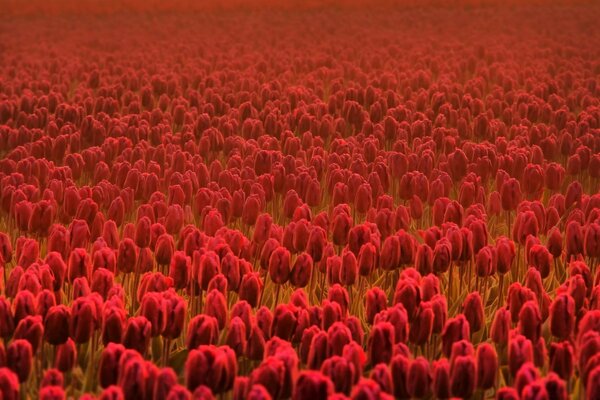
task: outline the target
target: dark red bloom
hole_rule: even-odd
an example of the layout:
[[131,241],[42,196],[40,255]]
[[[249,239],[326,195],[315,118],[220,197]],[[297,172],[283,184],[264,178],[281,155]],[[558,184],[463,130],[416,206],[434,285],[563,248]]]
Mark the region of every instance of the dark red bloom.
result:
[[143,316],[139,316],[135,317],[131,317],[127,320],[123,337],[123,343],[126,348],[136,350],[142,355],[146,354],[150,341],[152,333],[152,325],[148,319]]
[[333,384],[329,378],[319,372],[307,371],[302,371],[296,381],[294,391],[291,398],[296,400],[307,399],[312,399],[319,400],[317,399],[327,400],[333,393]]
[[33,353],[31,344],[27,340],[21,339],[16,339],[9,344],[6,350],[6,359],[7,365],[18,377],[20,383],[26,382],[32,370],[33,364]]
[[75,343],[70,338],[66,342],[57,346],[54,367],[60,371],[64,373],[70,372],[76,364],[77,356],[77,351]]

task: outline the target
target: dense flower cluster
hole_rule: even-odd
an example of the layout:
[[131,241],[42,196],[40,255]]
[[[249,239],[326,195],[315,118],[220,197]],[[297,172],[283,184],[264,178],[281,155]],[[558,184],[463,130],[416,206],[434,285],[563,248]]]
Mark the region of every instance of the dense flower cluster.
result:
[[537,399],[600,398],[600,149],[600,7],[471,8],[343,9],[239,13],[70,15],[17,17],[0,21],[0,369],[0,396],[3,400],[84,398],[141,400],[178,399],[361,399],[458,398]]

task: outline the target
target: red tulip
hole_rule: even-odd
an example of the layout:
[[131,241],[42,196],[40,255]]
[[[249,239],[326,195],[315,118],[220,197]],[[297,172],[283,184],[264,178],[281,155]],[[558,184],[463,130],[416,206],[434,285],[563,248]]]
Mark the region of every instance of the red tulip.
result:
[[2,394],[2,398],[8,400],[19,400],[20,396],[19,377],[12,370],[8,368],[2,367],[0,370],[0,393]]
[[32,370],[33,358],[32,345],[27,340],[21,339],[16,339],[11,342],[7,348],[7,365],[18,377],[20,383],[26,382]]
[[327,377],[319,372],[305,371],[299,374],[292,397],[292,398],[297,400],[310,398],[313,399],[328,399],[333,392],[333,384]]
[[56,349],[56,353],[54,365],[55,368],[64,373],[70,372],[75,365],[77,358],[77,350],[74,342],[69,338],[65,343],[58,345]]

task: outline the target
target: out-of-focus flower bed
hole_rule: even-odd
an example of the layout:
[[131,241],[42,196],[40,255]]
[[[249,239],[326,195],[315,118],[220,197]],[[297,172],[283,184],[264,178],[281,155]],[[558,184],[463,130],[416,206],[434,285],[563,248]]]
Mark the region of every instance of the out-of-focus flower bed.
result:
[[147,400],[172,399],[384,399],[388,398],[541,399],[600,399],[600,7],[589,3],[500,6],[486,1],[434,6],[408,2],[300,4],[225,5],[126,1],[113,13],[109,3],[60,1],[46,6],[5,1],[7,12],[0,22],[0,398],[58,400],[66,398]]

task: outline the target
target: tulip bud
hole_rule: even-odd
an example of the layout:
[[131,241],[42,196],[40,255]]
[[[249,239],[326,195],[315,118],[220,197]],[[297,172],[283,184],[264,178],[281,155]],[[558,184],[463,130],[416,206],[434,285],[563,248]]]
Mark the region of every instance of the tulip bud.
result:
[[190,350],[196,349],[201,345],[216,344],[219,336],[219,329],[217,320],[213,317],[202,314],[200,314],[190,320],[188,327],[186,338],[186,347]]
[[509,364],[509,369],[512,376],[515,376],[523,364],[530,362],[533,362],[533,346],[530,340],[519,334],[514,334],[509,340],[508,354]]
[[44,328],[42,322],[42,318],[39,316],[28,316],[19,321],[14,333],[13,339],[25,339],[31,344],[33,353],[36,353],[41,346],[44,333]]
[[124,355],[120,360],[118,384],[121,388],[125,399],[145,398],[147,386],[148,375],[145,364],[142,358],[137,355],[135,358],[125,359]]
[[283,388],[285,373],[285,364],[279,359],[275,357],[268,357],[255,369],[251,372],[250,382],[253,387],[259,385],[264,387],[272,398],[278,398]]
[[64,385],[64,381],[63,374],[58,370],[54,368],[50,368],[45,371],[40,385],[41,388],[45,387],[54,386],[61,387]]
[[368,343],[368,353],[370,357],[371,365],[375,365],[379,363],[389,363],[392,357],[393,351],[393,346],[395,342],[395,337],[394,326],[388,322],[380,322],[373,326],[371,332]]
[[83,277],[87,278],[88,280],[91,279],[91,262],[90,258],[85,249],[81,248],[76,248],[70,253],[67,270],[67,275],[69,283],[73,283],[76,278]]
[[157,375],[153,384],[152,395],[152,399],[158,399],[167,398],[172,389],[178,385],[178,381],[177,376],[172,368],[167,367],[159,370]]
[[69,339],[64,343],[57,346],[54,367],[60,371],[64,373],[70,372],[73,368],[76,362],[77,358],[77,351],[73,340]]
[[121,272],[126,273],[130,273],[135,271],[137,263],[138,255],[138,251],[136,246],[133,240],[129,238],[124,238],[119,244],[117,256],[117,264]]
[[21,339],[15,339],[7,346],[7,365],[17,376],[20,383],[26,382],[32,370],[33,358],[32,346],[27,340]]
[[485,322],[484,308],[481,297],[478,292],[473,292],[468,294],[463,304],[462,312],[465,316],[468,322],[469,322],[469,326],[473,332],[478,332],[483,326]]
[[575,303],[572,297],[565,293],[558,294],[552,303],[550,309],[550,328],[552,335],[561,340],[565,340],[569,338],[574,331],[575,323]]
[[0,259],[6,263],[10,263],[12,261],[13,251],[11,240],[9,236],[5,232],[0,232]]
[[550,364],[549,369],[557,374],[562,380],[568,381],[573,373],[574,363],[574,353],[573,346],[567,341],[557,343],[552,343],[550,349]]
[[121,357],[125,351],[125,347],[120,344],[112,343],[108,343],[101,354],[98,367],[99,371],[99,382],[102,388],[106,388],[117,383],[117,378],[119,374],[119,366]]
[[393,394],[395,398],[406,399],[411,397],[408,391],[408,376],[410,368],[410,363],[407,357],[400,355],[396,355],[391,359],[390,369],[392,377],[394,384],[393,390]]
[[353,384],[358,377],[355,371],[354,365],[344,358],[339,356],[333,356],[325,360],[322,365],[321,372],[330,379],[333,383],[335,391],[340,393],[349,394]]
[[305,287],[309,283],[312,273],[313,265],[313,261],[311,257],[308,253],[302,253],[297,257],[291,272],[290,277],[290,281],[294,287],[300,288]]
[[450,381],[451,394],[456,397],[467,398],[471,397],[475,389],[476,377],[476,369],[475,362],[472,356],[460,356],[455,359],[452,368],[451,366]]
[[495,385],[498,372],[499,363],[497,354],[494,348],[489,343],[482,343],[477,348],[476,358],[477,374],[477,387],[484,390],[490,389]]
[[2,367],[0,370],[0,393],[4,400],[16,400],[20,399],[19,377],[10,369]]
[[384,291],[376,286],[371,289],[367,291],[365,300],[366,304],[366,308],[367,322],[372,325],[375,317],[379,312],[387,308],[387,296]]
[[433,272],[433,261],[434,255],[432,250],[429,246],[425,244],[420,244],[417,248],[415,264],[416,269],[418,270],[421,275],[426,275]]
[[173,279],[175,286],[175,288],[179,290],[187,287],[189,283],[190,276],[191,270],[191,261],[189,257],[187,257],[183,251],[176,251],[171,259],[169,271],[169,277]]
[[297,379],[292,398],[293,400],[310,399],[320,399],[327,400],[333,393],[333,385],[329,378],[319,372],[309,371],[302,371]]
[[273,282],[277,284],[282,284],[286,283],[289,277],[290,273],[290,269],[291,257],[289,251],[283,247],[279,247],[274,250],[270,257],[269,262],[269,275]]
[[244,275],[242,278],[239,291],[239,299],[247,301],[252,307],[256,307],[261,294],[263,285],[258,273],[256,272],[252,272]]
[[102,391],[98,399],[99,400],[125,400],[125,396],[122,389],[120,387],[116,386],[112,386],[108,387]]
[[435,317],[432,304],[431,302],[420,302],[417,313],[410,326],[410,334],[409,336],[411,343],[421,346],[429,341],[433,332],[434,319]]
[[136,350],[142,355],[146,354],[150,341],[152,330],[151,322],[143,316],[138,316],[136,317],[131,317],[127,320],[125,330],[123,336],[123,343],[126,348]]
[[418,357],[410,363],[407,379],[407,389],[411,397],[416,398],[423,398],[428,397],[431,385],[431,376],[429,364],[429,361],[423,357]]
[[279,337],[285,340],[291,340],[292,335],[296,328],[297,322],[296,316],[293,307],[285,304],[280,304],[276,306],[271,327],[271,337]]
[[447,357],[451,356],[452,344],[461,340],[468,340],[470,336],[470,327],[468,321],[463,314],[459,314],[457,317],[449,319],[446,323],[442,332],[442,344],[443,354]]
[[538,370],[535,367],[532,362],[527,362],[522,365],[519,369],[515,377],[514,385],[518,393],[521,393],[523,396],[523,391],[525,387],[532,383],[536,381],[540,378]]
[[329,353],[328,346],[329,346],[327,333],[323,331],[320,331],[313,335],[310,345],[307,358],[307,367],[310,369],[320,369],[324,361]]
[[496,311],[491,327],[490,335],[492,340],[495,344],[505,346],[508,342],[509,337],[509,333],[511,326],[511,315],[507,308],[501,308]]
[[102,341],[105,346],[111,342],[117,343],[121,342],[124,330],[125,329],[126,315],[125,311],[119,306],[110,306],[107,304],[103,311]]
[[515,210],[520,202],[522,197],[520,185],[518,180],[514,178],[510,178],[502,184],[500,192],[503,210],[508,211]]
[[441,238],[435,245],[433,253],[432,265],[433,271],[437,274],[445,273],[449,269],[452,258],[452,246],[449,240],[445,238]]
[[518,329],[521,334],[534,343],[537,341],[541,334],[541,327],[542,319],[536,301],[530,300],[523,304],[519,312],[519,320]]

